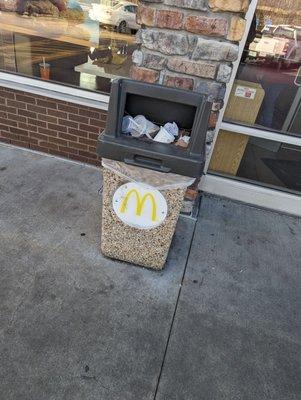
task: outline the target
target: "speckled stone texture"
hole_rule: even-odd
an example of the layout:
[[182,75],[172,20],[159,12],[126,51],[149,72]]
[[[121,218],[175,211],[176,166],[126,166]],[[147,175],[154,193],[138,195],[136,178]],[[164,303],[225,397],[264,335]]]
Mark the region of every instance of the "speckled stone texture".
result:
[[102,217],[101,249],[103,254],[111,258],[128,262],[145,267],[160,270],[164,267],[179,215],[184,197],[185,189],[174,189],[161,191],[167,202],[168,206],[168,214],[166,220],[159,227],[149,230],[143,230],[130,227],[120,221],[113,210],[112,203],[113,196],[118,187],[128,182],[127,180],[112,172],[104,168],[103,171],[103,194]]

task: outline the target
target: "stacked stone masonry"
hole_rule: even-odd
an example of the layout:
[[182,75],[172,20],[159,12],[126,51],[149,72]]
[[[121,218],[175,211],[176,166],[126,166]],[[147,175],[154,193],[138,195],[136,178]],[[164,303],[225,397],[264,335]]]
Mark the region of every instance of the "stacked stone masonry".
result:
[[226,85],[230,80],[234,61],[238,59],[239,42],[242,38],[246,27],[245,14],[249,6],[249,0],[140,0],[138,9],[137,22],[142,26],[137,35],[138,48],[133,55],[133,63],[131,74],[133,79],[191,90],[207,94],[212,102],[213,106],[208,135],[208,141],[212,141],[213,137],[212,131],[215,127],[219,111],[223,106]]
[[0,142],[11,144],[44,152],[87,163],[99,165],[100,163],[96,154],[96,146],[98,136],[105,127],[107,113],[101,110],[23,92],[0,87]]

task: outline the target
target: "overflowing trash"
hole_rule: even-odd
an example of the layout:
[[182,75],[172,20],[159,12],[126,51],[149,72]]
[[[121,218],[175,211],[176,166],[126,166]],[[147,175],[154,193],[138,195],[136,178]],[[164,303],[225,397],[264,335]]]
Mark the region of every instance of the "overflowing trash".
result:
[[174,144],[182,148],[187,148],[189,143],[190,137],[188,132],[184,130],[180,130],[178,126],[175,122],[168,122],[163,126],[159,126],[154,123],[150,121],[143,115],[137,115],[135,118],[129,115],[123,116],[122,125],[122,133],[133,137],[138,138],[145,136],[149,139],[158,142],[168,144]]

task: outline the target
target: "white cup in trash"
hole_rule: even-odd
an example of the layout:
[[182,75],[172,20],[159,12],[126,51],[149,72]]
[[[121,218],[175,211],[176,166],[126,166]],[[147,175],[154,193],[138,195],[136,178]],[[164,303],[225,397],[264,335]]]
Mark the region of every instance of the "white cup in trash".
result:
[[138,137],[144,135],[151,139],[153,134],[158,131],[159,127],[150,121],[146,119],[143,115],[139,115],[134,118],[135,124],[136,122],[137,127],[134,127],[132,131],[131,132],[132,136]]
[[159,131],[156,136],[155,135],[154,141],[164,143],[169,143],[167,144],[174,142],[175,138],[173,134],[169,132],[163,127],[161,127]]
[[122,133],[131,133],[133,129],[137,128],[140,126],[135,122],[134,118],[129,115],[125,116],[124,115],[122,122]]
[[175,135],[175,137],[179,135],[179,129],[176,123],[174,122],[171,123],[169,122],[165,124],[164,127],[169,133],[173,134],[174,137]]

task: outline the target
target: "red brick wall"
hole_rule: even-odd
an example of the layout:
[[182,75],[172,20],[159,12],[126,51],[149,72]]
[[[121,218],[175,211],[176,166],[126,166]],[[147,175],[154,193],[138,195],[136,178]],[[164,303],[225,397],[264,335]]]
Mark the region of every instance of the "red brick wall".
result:
[[3,142],[44,152],[84,162],[98,165],[99,161],[96,154],[96,148],[97,138],[105,126],[107,112],[102,110],[79,105],[23,92],[0,87],[0,141]]

